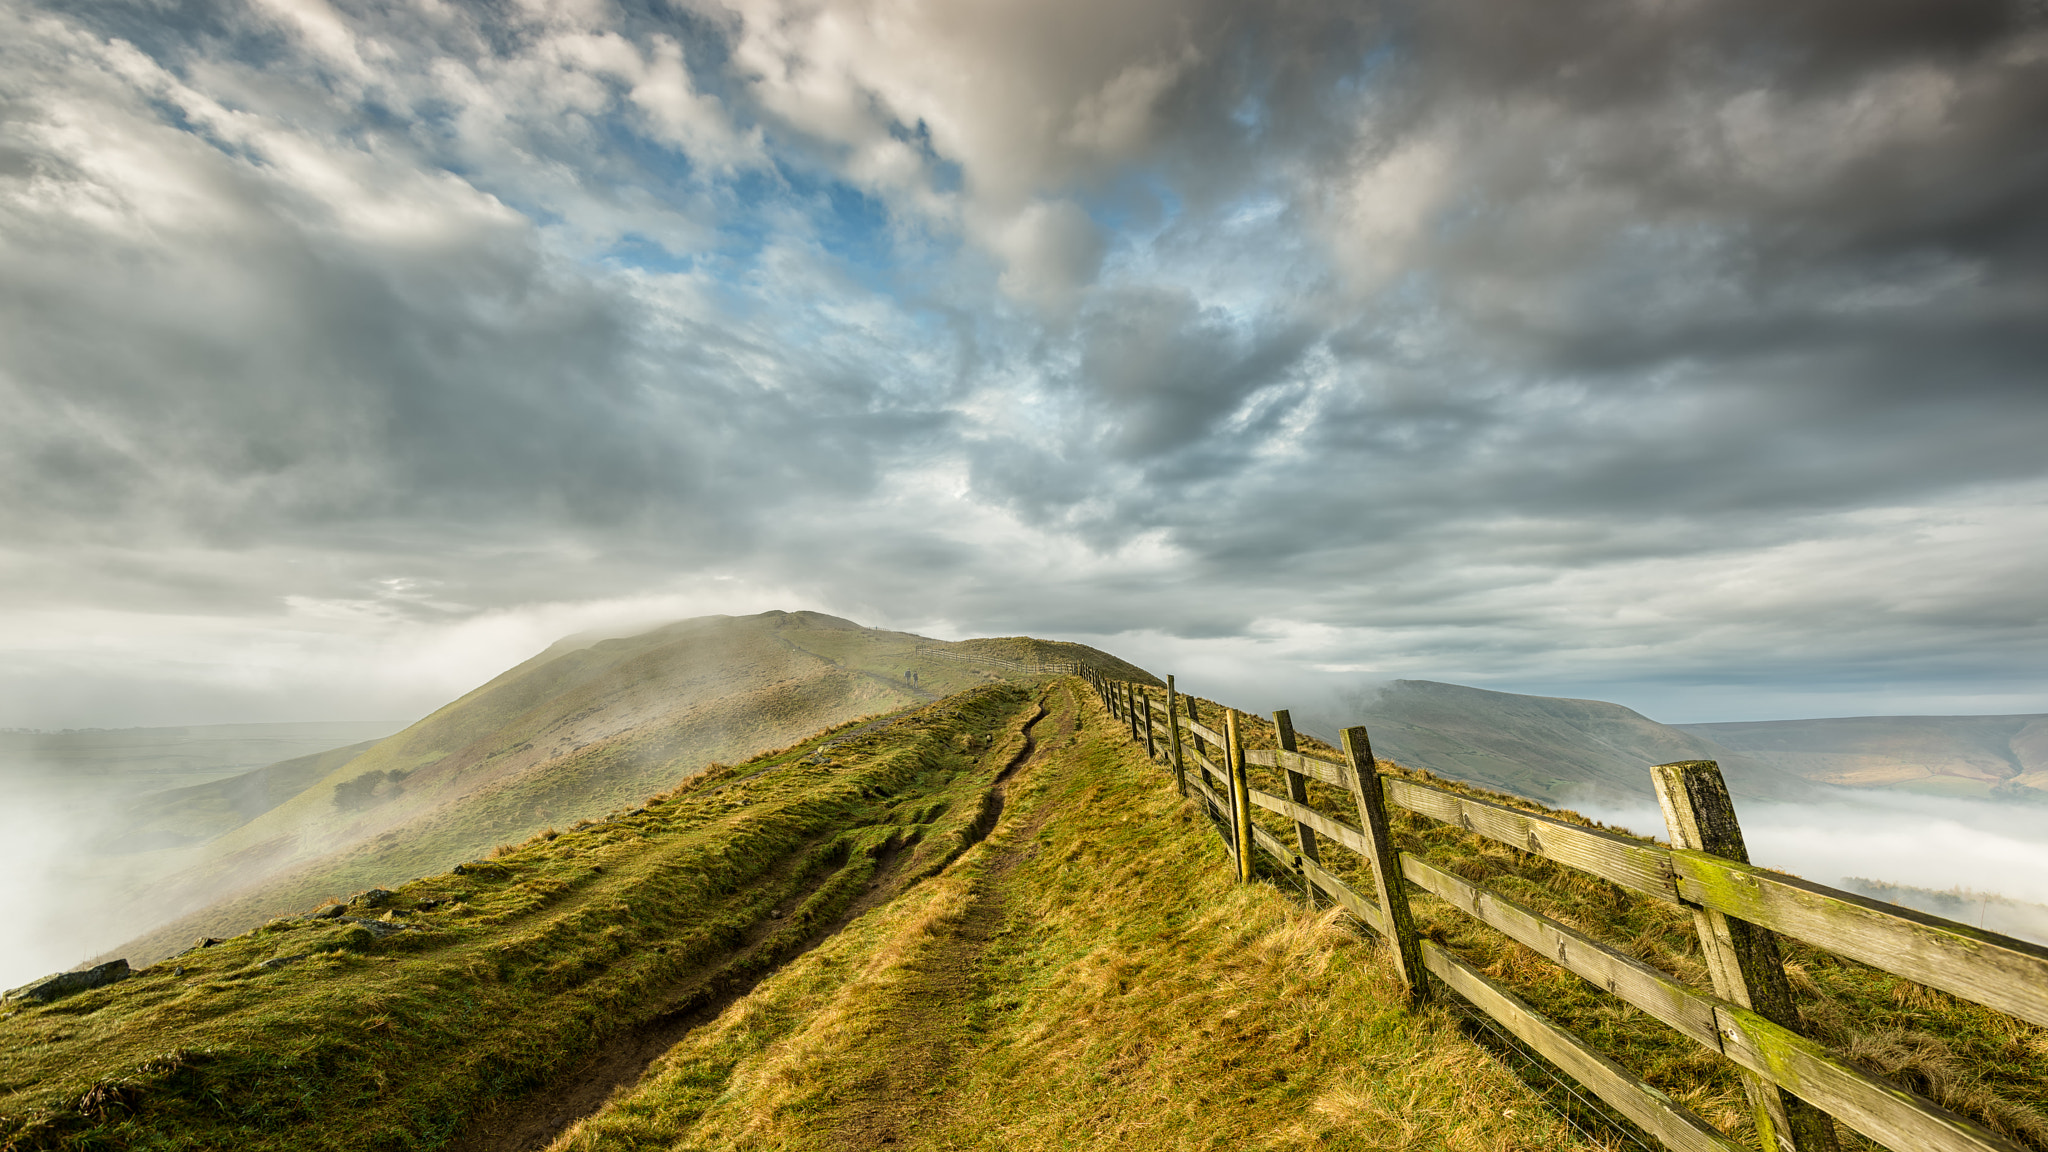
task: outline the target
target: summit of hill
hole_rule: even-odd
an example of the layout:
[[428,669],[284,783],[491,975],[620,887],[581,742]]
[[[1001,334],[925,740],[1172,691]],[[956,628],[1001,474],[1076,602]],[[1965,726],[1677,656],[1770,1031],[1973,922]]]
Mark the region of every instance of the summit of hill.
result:
[[591,634],[566,638],[390,737],[151,798],[129,816],[134,826],[161,841],[201,840],[134,861],[133,873],[153,878],[112,915],[134,924],[139,935],[117,952],[146,962],[200,937],[232,935],[285,910],[335,895],[437,872],[506,844],[658,791],[715,764],[747,758],[853,719],[916,707],[957,691],[1044,667],[1076,665],[1119,676],[1149,677],[1125,662],[1086,646],[1020,637],[946,642],[809,611],[690,618],[622,636]]

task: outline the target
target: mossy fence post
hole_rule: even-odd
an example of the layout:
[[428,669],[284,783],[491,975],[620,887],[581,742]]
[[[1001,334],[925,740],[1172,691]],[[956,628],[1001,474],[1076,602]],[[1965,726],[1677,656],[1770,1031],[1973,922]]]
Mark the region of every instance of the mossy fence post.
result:
[[1175,677],[1169,674],[1166,678],[1167,688],[1166,708],[1172,766],[1175,773],[1178,794],[1184,799],[1187,795],[1186,771],[1181,743],[1180,726],[1177,713]]
[[1359,725],[1343,730],[1342,742],[1349,769],[1348,775],[1363,835],[1370,850],[1368,858],[1399,969],[1411,1005],[1430,999],[1430,990],[1398,853],[1393,846],[1382,783],[1370,745],[1367,729]]
[[[1801,1029],[1774,933],[1704,906],[1689,905],[1715,993],[1794,1032]],[[1724,780],[1715,760],[1673,762],[1653,767],[1652,776],[1673,847],[1698,850],[1743,864],[1750,863],[1741,829]],[[1741,1070],[1741,1078],[1754,1112],[1756,1127],[1766,1152],[1838,1152],[1834,1123],[1826,1114],[1752,1072]]]

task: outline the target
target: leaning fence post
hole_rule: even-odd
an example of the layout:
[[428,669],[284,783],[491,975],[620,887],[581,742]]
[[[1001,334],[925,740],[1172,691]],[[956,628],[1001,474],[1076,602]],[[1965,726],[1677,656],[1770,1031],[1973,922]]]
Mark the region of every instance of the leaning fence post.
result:
[[1393,846],[1381,780],[1364,726],[1347,727],[1341,736],[1349,768],[1349,781],[1359,815],[1360,825],[1370,849],[1369,859],[1399,970],[1410,1004],[1418,1004],[1431,998],[1425,969],[1397,852]]
[[1167,689],[1166,706],[1170,753],[1179,795],[1183,798],[1187,797],[1186,773],[1181,744],[1180,726],[1176,701],[1175,677],[1169,673],[1167,677]]
[[[1272,713],[1279,748],[1284,752],[1293,753],[1298,751],[1290,710],[1282,709]],[[1294,825],[1298,852],[1307,861],[1320,864],[1319,849],[1315,832],[1309,825],[1296,821]],[[1283,763],[1282,767],[1286,784],[1287,798],[1294,803],[1306,806],[1308,801],[1305,777],[1291,765]],[[1306,901],[1311,909],[1316,908],[1316,887],[1308,878],[1308,870],[1302,869]]]
[[1253,878],[1253,839],[1251,829],[1249,785],[1237,710],[1228,708],[1225,712],[1225,752],[1232,790],[1234,835],[1238,858],[1238,880],[1248,884]]
[[[1705,907],[1689,905],[1716,994],[1796,1032],[1801,1030],[1775,937],[1771,931]],[[1739,823],[1717,761],[1701,760],[1656,765],[1650,771],[1674,848],[1693,849],[1746,864],[1750,862]],[[1827,1115],[1763,1077],[1739,1069],[1765,1152],[1833,1152],[1838,1146],[1833,1122]]]

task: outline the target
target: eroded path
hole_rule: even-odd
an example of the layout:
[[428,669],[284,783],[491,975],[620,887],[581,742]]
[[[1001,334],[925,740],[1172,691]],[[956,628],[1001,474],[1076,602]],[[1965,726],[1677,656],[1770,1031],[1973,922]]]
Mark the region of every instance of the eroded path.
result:
[[[799,850],[750,887],[755,892],[779,888],[785,892],[773,913],[754,924],[722,959],[674,989],[670,1010],[610,1043],[601,1053],[543,1090],[479,1117],[445,1147],[452,1152],[538,1152],[553,1145],[578,1122],[601,1110],[609,1099],[638,1083],[661,1056],[794,959],[824,943],[866,913],[892,899],[932,871],[930,863],[918,868],[908,845],[893,838],[874,853],[862,890],[835,914],[794,939],[781,918],[837,876],[829,868],[803,878],[792,875],[805,854]],[[1034,732],[1048,713],[1042,699],[1031,707],[1021,730],[1022,741],[997,770],[966,836],[969,847],[998,825],[1011,779],[1032,760],[1039,746]],[[823,748],[842,744],[887,722],[886,717],[839,736]],[[1073,700],[1067,699],[1061,732],[1073,732]]]
[[1047,752],[1073,734],[1078,723],[1078,703],[1070,689],[1059,687],[1050,691],[1052,709],[1042,708],[1025,729],[1026,741],[996,778],[997,813],[989,822],[1000,831],[970,884],[966,909],[916,962],[882,1007],[878,1033],[890,1047],[889,1058],[862,1085],[860,1095],[821,1116],[815,1130],[821,1147],[867,1150],[906,1144],[944,1105],[944,1094],[955,1063],[955,1048],[964,1041],[962,1023],[985,992],[983,959],[997,937],[1011,928],[1011,879],[1019,864],[1036,851],[1038,832],[1057,808],[1044,803],[1006,827],[998,823],[1014,778],[1036,766]]

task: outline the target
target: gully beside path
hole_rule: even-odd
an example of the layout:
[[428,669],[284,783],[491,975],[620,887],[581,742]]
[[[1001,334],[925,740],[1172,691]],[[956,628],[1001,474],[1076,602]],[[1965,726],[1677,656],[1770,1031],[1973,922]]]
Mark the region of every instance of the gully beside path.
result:
[[[617,1040],[574,1072],[525,1098],[479,1118],[446,1147],[453,1152],[534,1152],[556,1145],[580,1121],[603,1109],[607,1101],[632,1089],[662,1055],[792,960],[833,937],[861,915],[891,900],[920,878],[906,875],[912,854],[894,841],[876,856],[864,891],[837,915],[793,943],[779,918],[784,909],[795,908],[834,877],[823,871],[783,898],[775,914],[753,925],[722,959],[673,989],[672,1010]],[[943,962],[920,977],[920,986],[897,1010],[905,1051],[882,1090],[846,1108],[830,1125],[842,1134],[831,1142],[867,1147],[894,1142],[896,1132],[930,1105],[929,1089],[944,1076],[950,1045],[933,1041],[977,991],[976,960],[1002,926],[1006,905],[1000,882],[1023,856],[1020,847],[1008,849],[975,887],[974,903],[962,932],[950,942]],[[1020,728],[1021,742],[995,773],[969,838],[977,841],[999,825],[1011,778],[1034,761],[1041,745],[1037,734],[1048,714],[1042,701]],[[1062,737],[1075,731],[1078,703],[1070,690],[1055,689],[1057,730]],[[786,886],[804,852],[793,853],[751,887],[762,890]],[[1046,814],[1041,811],[1021,834],[1008,834],[1006,841],[1026,846]]]

